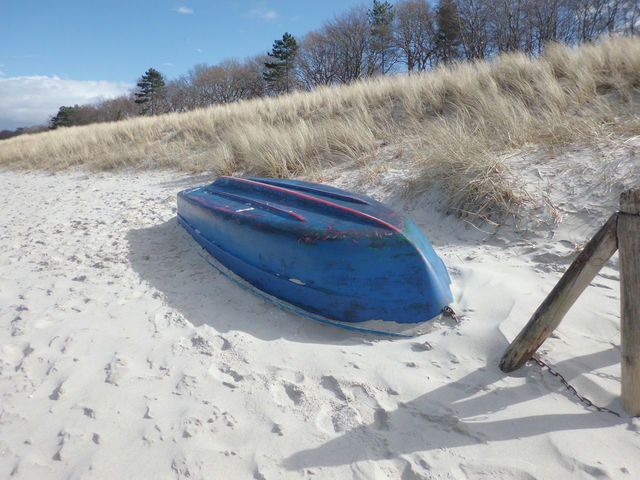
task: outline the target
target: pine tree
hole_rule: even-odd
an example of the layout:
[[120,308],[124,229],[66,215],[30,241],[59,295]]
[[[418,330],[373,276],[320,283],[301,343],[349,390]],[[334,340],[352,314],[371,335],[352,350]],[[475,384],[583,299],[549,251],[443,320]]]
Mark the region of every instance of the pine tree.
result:
[[166,84],[163,75],[158,71],[153,68],[149,68],[139,80],[137,84],[137,90],[135,93],[135,103],[140,104],[142,109],[142,114],[148,114],[152,115],[160,113],[160,107],[163,96],[164,98]]
[[457,5],[454,0],[440,0],[436,15],[437,30],[436,49],[438,58],[445,63],[450,62],[456,59],[460,56],[459,48],[461,44],[460,20]]
[[74,117],[80,109],[79,105],[76,104],[75,106],[61,106],[57,114],[53,117],[51,117],[50,122],[49,129],[55,129],[59,127],[68,127],[74,125]]
[[393,63],[392,59],[393,55],[393,33],[392,24],[395,14],[392,5],[387,1],[381,2],[377,0],[373,0],[373,7],[369,12],[370,32],[371,38],[369,70],[370,75],[379,72],[383,74],[387,72]]
[[282,39],[274,41],[272,49],[267,55],[275,60],[264,63],[265,69],[263,74],[263,78],[272,89],[277,92],[289,92],[293,90],[294,82],[293,76],[295,68],[294,62],[298,49],[298,45],[294,37],[288,33],[284,33]]

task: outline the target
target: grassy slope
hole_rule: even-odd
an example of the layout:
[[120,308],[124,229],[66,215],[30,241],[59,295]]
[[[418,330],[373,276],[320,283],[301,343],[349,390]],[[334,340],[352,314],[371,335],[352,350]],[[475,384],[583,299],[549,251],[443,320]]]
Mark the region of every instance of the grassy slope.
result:
[[511,186],[501,155],[525,144],[536,144],[552,149],[574,142],[606,141],[608,137],[640,134],[640,39],[612,38],[595,45],[584,45],[577,49],[553,44],[541,58],[533,60],[519,53],[503,55],[489,62],[462,63],[420,75],[375,78],[347,86],[327,88],[183,113],[62,129],[0,141],[0,166],[22,169],[62,169],[83,163],[93,169],[142,168],[175,168],[190,171],[209,171],[215,174],[253,174],[284,177],[306,175],[341,160],[360,162],[383,144],[401,145],[404,158],[423,172],[410,186],[418,193],[437,183],[449,193],[453,208],[481,215],[510,208],[521,199]]

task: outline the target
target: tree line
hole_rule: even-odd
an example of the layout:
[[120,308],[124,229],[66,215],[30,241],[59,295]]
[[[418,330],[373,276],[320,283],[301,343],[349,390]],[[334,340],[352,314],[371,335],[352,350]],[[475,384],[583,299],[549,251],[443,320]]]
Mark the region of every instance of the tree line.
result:
[[298,39],[288,33],[275,40],[268,54],[255,56],[244,61],[226,60],[216,65],[199,64],[177,79],[169,81],[157,70],[150,68],[140,78],[134,91],[124,96],[92,105],[62,106],[50,122],[50,128],[99,122],[114,121],[135,116],[188,111],[198,108],[301,90],[309,90],[325,85],[348,84],[363,78],[405,72],[409,74],[426,71],[439,65],[456,61],[488,58],[500,53],[519,50],[531,55],[539,54],[548,42],[578,43],[591,41],[605,33],[637,34],[640,23],[640,3],[635,0],[440,0],[433,4],[426,0],[401,0],[394,4],[387,1],[373,0],[372,4],[353,8],[325,22],[321,28]]

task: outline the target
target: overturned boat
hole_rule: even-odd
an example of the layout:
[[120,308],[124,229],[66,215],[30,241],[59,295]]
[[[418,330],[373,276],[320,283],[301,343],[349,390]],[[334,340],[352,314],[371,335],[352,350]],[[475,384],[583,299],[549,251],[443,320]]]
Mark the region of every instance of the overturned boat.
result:
[[445,266],[427,239],[413,221],[370,198],[328,186],[308,182],[267,178],[246,178],[220,177],[212,184],[182,191],[178,195],[178,221],[224,270],[232,272],[234,278],[269,298],[294,309],[335,322],[353,325],[376,320],[406,325],[424,322],[438,316],[452,301],[449,276]]

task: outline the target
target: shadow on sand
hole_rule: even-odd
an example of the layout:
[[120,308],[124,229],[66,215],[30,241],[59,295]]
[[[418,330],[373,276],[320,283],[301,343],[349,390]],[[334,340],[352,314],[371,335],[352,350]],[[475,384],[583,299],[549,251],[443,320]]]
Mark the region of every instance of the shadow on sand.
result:
[[[363,460],[382,460],[418,452],[524,438],[556,431],[594,429],[628,423],[629,419],[585,409],[581,414],[544,414],[544,400],[537,405],[531,415],[509,418],[508,411],[503,415],[504,419],[487,421],[487,417],[517,404],[531,401],[555,391],[566,394],[571,401],[579,402],[561,384],[547,373],[532,365],[523,367],[518,376],[524,380],[518,387],[504,388],[492,385],[506,377],[497,367],[498,359],[497,353],[487,366],[474,371],[457,381],[447,384],[398,407],[395,411],[387,412],[368,425],[361,425],[318,447],[298,452],[283,461],[283,466],[289,470],[346,465]],[[619,362],[619,351],[614,348],[558,363],[557,370],[570,373],[566,377],[570,381],[579,375],[577,365],[588,365],[592,369],[602,368]],[[622,411],[618,400],[610,408]],[[497,348],[500,354],[506,345],[502,344]],[[636,429],[629,423],[629,429]]]
[[127,234],[130,263],[141,279],[162,293],[167,304],[178,311],[191,323],[196,326],[207,324],[222,333],[232,330],[243,331],[263,340],[270,340],[281,338],[301,342],[340,344],[359,344],[386,338],[324,325],[286,311],[254,295],[227,278],[206,262],[198,253],[200,248],[186,231],[178,223],[174,217],[167,222],[147,228],[132,230]]
[[[510,407],[547,395],[551,391],[563,392],[571,402],[578,402],[559,382],[535,366],[524,367],[516,374],[523,380],[518,386],[505,388],[500,385],[505,376],[497,367],[499,357],[507,345],[505,338],[497,334],[491,341],[481,340],[486,348],[487,365],[477,369],[460,379],[442,386],[406,403],[401,403],[395,411],[380,411],[372,423],[354,428],[316,448],[298,452],[283,461],[284,467],[290,470],[346,465],[362,460],[382,460],[416,452],[524,438],[556,431],[604,428],[628,423],[628,419],[588,410],[572,414],[544,414],[545,402],[532,403],[532,415],[511,418],[508,411]],[[360,344],[381,338],[327,326],[285,311],[245,290],[215,270],[196,252],[198,247],[174,219],[152,227],[129,231],[128,236],[130,264],[143,280],[162,293],[168,305],[177,310],[194,326],[209,325],[222,333],[232,330],[243,331],[263,340],[285,339],[298,342],[349,345]],[[554,365],[570,381],[585,373],[619,363],[618,349],[612,349],[571,359]],[[622,411],[617,399],[610,408]],[[501,419],[488,421],[488,415]],[[630,423],[628,429],[636,431]]]

